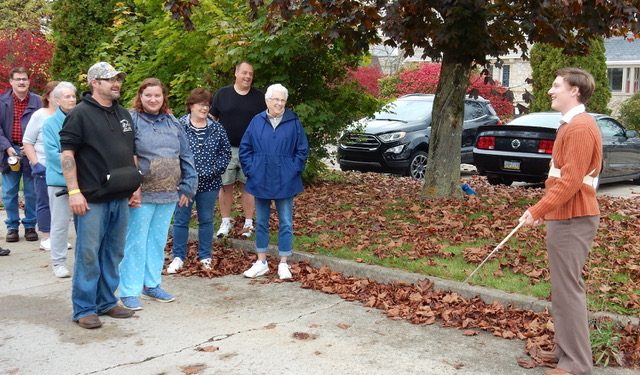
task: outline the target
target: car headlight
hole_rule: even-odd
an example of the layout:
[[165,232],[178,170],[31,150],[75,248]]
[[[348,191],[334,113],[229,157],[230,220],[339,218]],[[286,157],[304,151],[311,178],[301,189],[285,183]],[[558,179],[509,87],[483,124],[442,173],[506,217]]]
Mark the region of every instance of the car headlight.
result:
[[402,152],[404,148],[405,145],[397,145],[399,146],[392,147],[386,150],[385,153],[398,154]]
[[406,133],[407,132],[395,132],[391,133],[388,133],[377,136],[380,140],[386,143],[391,143],[389,142],[397,141],[405,137]]

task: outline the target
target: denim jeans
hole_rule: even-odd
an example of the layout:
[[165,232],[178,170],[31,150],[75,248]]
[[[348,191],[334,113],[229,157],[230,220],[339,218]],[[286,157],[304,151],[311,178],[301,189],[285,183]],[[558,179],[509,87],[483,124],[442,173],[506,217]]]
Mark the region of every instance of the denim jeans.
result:
[[128,198],[101,203],[89,203],[89,209],[85,215],[74,215],[77,234],[75,248],[75,260],[72,287],[73,321],[89,315],[103,313],[114,307],[117,303],[115,291],[119,283],[119,276],[118,267],[123,257],[128,218]]
[[261,253],[266,252],[269,242],[269,222],[271,201],[275,202],[279,220],[278,247],[280,256],[290,256],[292,253],[293,231],[293,197],[282,199],[263,199],[255,197],[256,215],[256,252]]
[[198,250],[198,258],[201,260],[212,257],[213,229],[213,220],[215,207],[219,189],[218,190],[197,193],[194,198],[187,206],[181,207],[176,206],[173,229],[173,256],[181,258],[184,261],[187,255],[187,249],[188,233],[193,203],[195,202],[198,220],[198,239],[199,243]]
[[[36,200],[34,182],[29,168],[23,165],[20,171],[15,172],[9,171],[2,174],[2,191],[3,201],[7,214],[6,224],[8,229],[19,229],[20,221],[18,198],[18,194],[21,178],[23,181],[23,188],[25,208],[25,216],[22,223],[25,228],[35,228],[36,224]],[[29,164],[25,157],[23,158],[21,162]]]
[[161,274],[164,263],[164,250],[166,246],[169,225],[176,205],[172,203],[159,204],[143,203],[140,208],[129,208],[129,221],[127,229],[124,257],[119,266],[120,276],[119,293],[120,297],[139,297],[144,287],[155,288],[161,284]]
[[49,203],[48,188],[44,172],[33,177],[36,197],[36,213],[38,230],[44,233],[49,233],[51,226],[51,215]]

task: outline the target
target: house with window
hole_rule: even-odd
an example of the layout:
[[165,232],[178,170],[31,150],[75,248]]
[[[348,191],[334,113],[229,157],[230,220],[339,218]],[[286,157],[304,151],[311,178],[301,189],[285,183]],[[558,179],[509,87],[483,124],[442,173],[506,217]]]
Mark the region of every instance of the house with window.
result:
[[620,104],[638,92],[640,88],[640,39],[629,40],[623,37],[610,38],[605,40],[605,51],[607,66],[607,73],[611,98],[609,105],[615,115],[618,111]]

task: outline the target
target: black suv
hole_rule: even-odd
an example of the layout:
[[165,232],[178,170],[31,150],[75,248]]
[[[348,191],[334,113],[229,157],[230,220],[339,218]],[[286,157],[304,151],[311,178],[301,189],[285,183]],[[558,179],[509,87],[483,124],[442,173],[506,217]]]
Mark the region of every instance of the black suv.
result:
[[[355,129],[344,134],[339,140],[337,160],[342,170],[374,171],[406,174],[418,179],[424,178],[431,128],[431,115],[434,99],[433,94],[409,94],[401,97],[386,106],[371,118],[365,118],[354,125]],[[474,99],[468,97],[465,101],[461,162],[473,164],[473,148],[475,141],[477,128],[482,125],[498,125],[500,121],[490,102],[482,98]]]

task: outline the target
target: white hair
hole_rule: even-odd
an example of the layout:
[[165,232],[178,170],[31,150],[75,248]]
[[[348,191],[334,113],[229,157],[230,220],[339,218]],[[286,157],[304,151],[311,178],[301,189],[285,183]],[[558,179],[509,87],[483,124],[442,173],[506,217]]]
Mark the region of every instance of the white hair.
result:
[[75,95],[77,90],[75,86],[71,83],[66,81],[62,81],[52,90],[51,95],[54,99],[58,100],[60,99],[62,95],[62,91],[66,89],[73,91]]
[[271,99],[273,95],[273,92],[276,91],[280,92],[284,94],[284,99],[287,100],[288,98],[288,89],[281,84],[277,83],[269,86],[265,94],[265,98],[267,99]]

